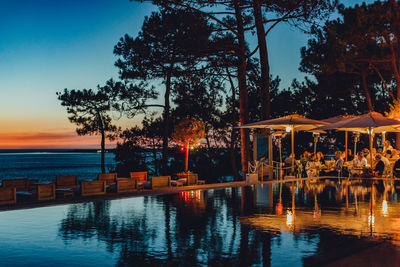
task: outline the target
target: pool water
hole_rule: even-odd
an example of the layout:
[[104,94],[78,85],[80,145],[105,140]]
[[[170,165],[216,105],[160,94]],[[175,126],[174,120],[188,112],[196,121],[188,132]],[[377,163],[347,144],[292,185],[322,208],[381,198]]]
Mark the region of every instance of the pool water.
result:
[[[330,181],[265,184],[247,187],[199,191],[187,191],[171,195],[138,197],[20,210],[0,212],[0,266],[143,266],[158,265],[201,266],[294,266],[345,263],[349,258],[353,263],[360,259],[366,259],[370,251],[379,251],[379,255],[398,256],[397,246],[400,242],[400,206],[396,184],[391,181]],[[392,259],[385,257],[382,263]]]

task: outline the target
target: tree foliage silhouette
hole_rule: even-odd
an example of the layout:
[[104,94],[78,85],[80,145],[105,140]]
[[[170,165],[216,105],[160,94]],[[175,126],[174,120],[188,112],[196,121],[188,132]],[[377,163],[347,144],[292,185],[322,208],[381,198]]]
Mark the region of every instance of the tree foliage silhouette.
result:
[[202,63],[201,59],[206,53],[208,46],[208,41],[211,31],[210,26],[201,14],[190,12],[167,10],[163,10],[159,13],[154,12],[150,17],[146,17],[141,30],[135,39],[126,34],[114,48],[114,53],[120,57],[115,64],[120,70],[121,79],[162,81],[165,85],[163,112],[164,128],[163,132],[162,167],[164,172],[166,169],[168,154],[168,138],[170,134],[170,98],[173,79],[189,72],[195,72],[198,68],[202,68]]
[[[77,125],[76,131],[78,135],[101,135],[101,169],[102,173],[105,173],[105,140],[108,133],[113,134],[117,130],[116,126],[112,124],[112,118],[108,113],[111,109],[110,95],[106,93],[110,91],[110,86],[114,86],[118,84],[111,80],[103,87],[98,86],[97,90],[89,89],[78,90],[74,89],[70,90],[66,89],[62,92],[57,93],[58,98],[61,102],[61,106],[65,106],[69,115],[68,119],[73,123]],[[112,135],[107,136],[112,139]]]

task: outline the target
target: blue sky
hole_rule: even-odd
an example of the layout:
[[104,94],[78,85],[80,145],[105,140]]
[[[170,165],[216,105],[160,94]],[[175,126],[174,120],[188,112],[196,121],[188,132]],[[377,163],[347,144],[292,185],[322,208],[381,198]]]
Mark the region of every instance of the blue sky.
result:
[[[155,9],[152,5],[124,0],[70,0],[66,1],[56,0],[0,0],[0,90],[1,94],[0,115],[0,148],[4,147],[1,141],[2,133],[25,136],[30,134],[51,133],[72,133],[75,127],[67,121],[67,114],[56,98],[56,92],[68,88],[92,88],[103,83],[110,78],[119,76],[114,66],[115,58],[112,52],[115,44],[126,33],[135,36],[140,29],[145,16],[150,14]],[[289,86],[293,78],[303,79],[304,75],[298,71],[300,56],[300,48],[306,44],[308,37],[298,31],[283,25],[276,28],[267,40],[272,74],[281,76],[283,88]],[[345,5],[359,3],[362,1],[344,1]],[[126,125],[133,123],[124,121]]]

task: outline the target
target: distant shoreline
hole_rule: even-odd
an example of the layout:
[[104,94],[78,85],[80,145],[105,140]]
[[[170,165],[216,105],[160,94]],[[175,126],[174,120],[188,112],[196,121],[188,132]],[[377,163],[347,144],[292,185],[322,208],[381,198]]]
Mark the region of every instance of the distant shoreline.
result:
[[[5,153],[98,153],[98,149],[0,149],[0,154]],[[106,149],[106,153],[110,153],[114,152],[114,149]]]

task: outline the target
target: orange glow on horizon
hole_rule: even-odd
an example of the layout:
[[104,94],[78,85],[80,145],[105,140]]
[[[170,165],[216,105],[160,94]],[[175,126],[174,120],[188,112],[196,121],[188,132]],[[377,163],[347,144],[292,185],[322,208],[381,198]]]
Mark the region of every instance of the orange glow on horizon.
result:
[[[0,132],[0,149],[75,149],[79,148],[84,149],[90,148],[92,149],[96,149],[100,148],[100,136],[95,135],[93,136],[79,136],[74,132],[33,132],[3,133]],[[111,143],[106,139],[106,147],[109,148],[115,147],[115,142]]]

